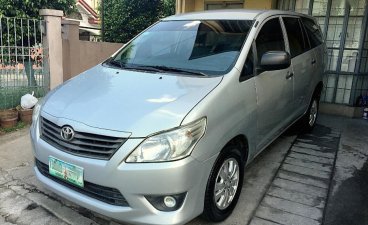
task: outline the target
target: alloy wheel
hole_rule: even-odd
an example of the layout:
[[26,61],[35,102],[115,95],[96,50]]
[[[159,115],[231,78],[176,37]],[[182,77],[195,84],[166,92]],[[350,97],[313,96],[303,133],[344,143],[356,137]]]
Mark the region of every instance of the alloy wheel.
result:
[[230,159],[225,160],[222,165],[217,175],[215,183],[214,194],[214,201],[219,210],[223,210],[227,208],[232,202],[236,194],[239,184],[239,165],[237,160],[233,158],[228,158]]
[[312,127],[316,121],[317,117],[318,109],[318,104],[316,99],[314,99],[311,106],[309,116],[309,125]]

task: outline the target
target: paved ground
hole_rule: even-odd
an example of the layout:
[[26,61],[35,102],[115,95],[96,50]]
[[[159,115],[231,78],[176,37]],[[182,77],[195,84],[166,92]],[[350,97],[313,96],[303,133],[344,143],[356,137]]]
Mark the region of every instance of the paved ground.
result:
[[[319,125],[313,134],[296,138],[291,132],[279,138],[256,159],[246,170],[243,189],[238,205],[230,218],[221,224],[237,225],[256,224],[290,224],[294,225],[309,224],[368,224],[367,190],[368,190],[367,164],[368,150],[367,140],[368,134],[368,122],[360,119],[348,119],[326,116],[320,116]],[[31,154],[27,130],[0,137],[0,224],[38,225],[43,224],[98,224],[107,225],[118,224],[107,218],[75,205],[68,201],[59,197],[43,188],[37,181],[32,173],[33,158]],[[199,218],[195,218],[189,225],[211,224]]]
[[333,181],[330,190],[330,196],[326,210],[326,214],[324,218],[324,225],[364,225],[368,224],[368,121],[360,119],[352,119],[327,117],[320,121],[325,125],[341,131],[341,139],[340,141]]
[[323,215],[327,200],[337,151],[340,138],[340,133],[322,125],[317,125],[311,134],[299,136],[289,151],[258,208],[250,224],[252,225],[295,224],[302,224],[317,225],[322,224]]

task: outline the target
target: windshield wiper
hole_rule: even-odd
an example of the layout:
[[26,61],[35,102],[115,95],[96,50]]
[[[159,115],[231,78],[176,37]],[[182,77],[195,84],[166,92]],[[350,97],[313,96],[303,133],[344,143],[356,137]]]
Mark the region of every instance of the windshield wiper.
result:
[[160,70],[162,72],[176,72],[185,74],[194,75],[204,76],[208,76],[208,75],[202,72],[197,71],[193,71],[184,69],[171,67],[163,66],[146,66],[143,68],[150,68]]
[[110,65],[121,68],[124,68],[124,64],[122,62],[113,60],[110,60],[106,62],[109,66]]
[[160,69],[155,67],[148,66],[134,65],[126,65],[122,68],[126,69],[145,71],[160,72],[164,72]]
[[107,64],[112,66],[124,69],[131,70],[149,71],[156,72],[164,72],[160,69],[148,66],[130,65],[125,64],[127,63],[123,63],[119,61],[113,60],[111,60],[106,62]]
[[134,70],[149,71],[162,73],[165,72],[174,72],[192,75],[203,76],[208,76],[208,75],[202,72],[193,71],[189,70],[171,67],[163,66],[155,66],[135,65],[128,65],[119,61],[113,60],[109,60],[111,61],[106,62],[110,65],[124,69],[130,70]]

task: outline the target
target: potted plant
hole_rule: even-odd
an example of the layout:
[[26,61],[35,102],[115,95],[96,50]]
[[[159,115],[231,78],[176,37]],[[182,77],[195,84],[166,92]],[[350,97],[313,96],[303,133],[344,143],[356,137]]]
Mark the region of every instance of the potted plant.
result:
[[27,124],[31,124],[32,122],[32,120],[33,108],[29,109],[26,109],[22,108],[19,104],[16,108],[19,113],[20,120],[25,123]]
[[1,110],[0,113],[0,123],[1,127],[6,128],[10,128],[14,127],[17,123],[18,119],[18,111],[15,109],[7,109],[5,110]]

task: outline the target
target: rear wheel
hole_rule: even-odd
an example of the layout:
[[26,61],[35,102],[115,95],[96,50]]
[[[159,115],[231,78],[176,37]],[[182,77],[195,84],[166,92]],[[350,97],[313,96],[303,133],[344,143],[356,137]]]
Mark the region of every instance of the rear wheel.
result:
[[318,102],[316,98],[314,98],[311,105],[309,112],[309,119],[308,123],[309,127],[311,127],[315,126],[316,120],[317,120],[318,112]]
[[217,222],[225,220],[232,212],[236,205],[243,185],[244,165],[241,155],[239,146],[231,145],[226,147],[219,156],[211,173],[206,190],[203,217],[210,221]]
[[316,121],[318,117],[319,107],[319,100],[318,96],[314,95],[311,101],[308,109],[305,115],[300,119],[299,124],[300,129],[301,133],[307,133],[311,132],[314,127],[315,127]]

